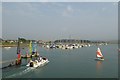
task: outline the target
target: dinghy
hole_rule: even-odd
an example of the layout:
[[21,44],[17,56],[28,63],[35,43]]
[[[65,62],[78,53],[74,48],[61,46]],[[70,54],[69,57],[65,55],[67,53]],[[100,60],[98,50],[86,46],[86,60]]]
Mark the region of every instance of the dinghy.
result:
[[96,56],[95,60],[98,60],[103,61],[104,59],[104,58],[101,51],[99,47],[98,48],[96,52]]

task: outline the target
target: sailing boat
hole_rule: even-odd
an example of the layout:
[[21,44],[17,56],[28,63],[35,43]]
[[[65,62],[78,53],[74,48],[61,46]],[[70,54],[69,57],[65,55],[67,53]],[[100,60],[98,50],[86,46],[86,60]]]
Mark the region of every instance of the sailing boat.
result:
[[32,56],[37,57],[39,57],[39,55],[36,49],[37,47],[37,45],[35,41],[32,41],[32,45],[29,46],[33,48],[31,50],[30,48],[30,53],[32,53]]
[[19,39],[21,38],[18,38],[18,42],[17,49],[17,58],[15,63],[17,64],[15,65],[20,65],[21,63],[21,55],[20,46]]
[[30,53],[33,58],[34,57],[39,57],[33,61],[32,59],[30,60],[26,66],[27,66],[32,69],[36,69],[35,68],[43,66],[49,62],[49,60],[48,59],[44,57],[40,57],[36,49],[37,47],[37,43],[34,41],[33,40],[29,46],[30,50]]
[[95,60],[99,60],[103,61],[104,59],[104,58],[101,51],[99,47],[98,48],[96,52],[96,56]]
[[[2,67],[2,69],[9,68],[9,67],[21,65],[21,54],[20,47],[20,43],[19,42],[20,38],[18,38],[17,49],[17,60],[16,58],[15,62],[12,60],[10,61],[11,63],[7,66]],[[11,61],[12,61],[13,62],[11,62]]]
[[31,58],[32,56],[31,57],[32,53],[32,42],[30,40],[29,49],[29,53],[30,53],[29,55],[27,50],[26,53],[26,55],[22,55],[22,58]]
[[38,57],[39,55],[36,49],[37,46],[35,42],[31,41],[30,40],[29,49],[29,55],[27,51],[26,54],[27,55],[22,55],[22,58],[27,58]]

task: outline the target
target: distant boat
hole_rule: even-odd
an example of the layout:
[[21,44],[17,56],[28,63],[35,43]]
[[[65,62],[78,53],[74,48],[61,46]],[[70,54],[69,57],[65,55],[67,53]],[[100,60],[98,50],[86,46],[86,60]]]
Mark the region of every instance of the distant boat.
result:
[[118,47],[118,52],[120,52],[120,49]]
[[101,51],[99,47],[98,48],[96,52],[96,56],[95,60],[98,60],[103,61],[104,59],[104,58]]
[[7,50],[8,50],[12,47],[3,47]]
[[[21,55],[22,58],[31,58],[31,55],[27,53],[29,52],[26,51],[26,55]],[[31,48],[31,41],[29,45]],[[32,52],[31,49],[30,47],[30,51]]]
[[37,43],[34,41],[33,40],[31,44],[31,48],[30,52],[33,58],[34,57],[39,57],[39,53],[37,51]]

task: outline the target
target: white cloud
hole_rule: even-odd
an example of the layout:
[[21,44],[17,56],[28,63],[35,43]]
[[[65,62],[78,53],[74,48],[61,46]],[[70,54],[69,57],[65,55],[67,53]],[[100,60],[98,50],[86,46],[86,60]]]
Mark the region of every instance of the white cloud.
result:
[[72,7],[68,5],[64,11],[62,13],[63,16],[68,16],[72,14],[73,14],[74,11]]
[[116,6],[118,5],[118,2],[114,2],[113,5]]
[[0,27],[0,38],[2,38],[2,3],[0,1],[0,24],[1,22]]
[[2,3],[0,3],[0,15],[2,12]]
[[102,11],[105,11],[107,9],[104,7],[103,6]]
[[[40,11],[40,9],[38,8],[39,5],[34,5],[33,3],[28,3],[27,1],[26,3],[24,2],[24,3],[16,3],[16,4],[12,4],[13,6],[16,6],[11,9],[10,9],[10,7],[3,7],[4,12],[6,12],[7,14],[11,14],[12,12],[14,14],[22,15],[22,16],[33,16],[33,13],[34,15],[38,15],[39,14],[39,16],[43,16],[42,12]],[[4,4],[6,6],[7,4]],[[9,4],[9,3],[8,4]]]
[[22,9],[28,11],[28,12],[31,11],[29,12],[33,11],[31,12],[37,11],[37,9],[35,5],[34,7],[32,3],[21,3],[20,6],[17,7],[20,8],[22,7]]
[[69,12],[73,12],[73,8],[72,10],[71,6],[67,6],[67,11]]
[[3,2],[118,2],[120,0],[0,0]]
[[67,6],[62,3],[58,2],[53,2],[49,4],[53,5],[51,6],[61,7],[65,7]]

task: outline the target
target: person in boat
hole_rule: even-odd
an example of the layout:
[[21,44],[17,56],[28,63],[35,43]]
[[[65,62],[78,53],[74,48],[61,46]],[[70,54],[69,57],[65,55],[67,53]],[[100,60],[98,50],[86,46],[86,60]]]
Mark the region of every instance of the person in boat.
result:
[[28,53],[26,53],[26,57],[28,57]]
[[15,64],[18,65],[22,64],[21,63],[21,59],[16,59],[16,60]]
[[32,54],[33,55],[36,53],[33,51]]
[[42,60],[42,56],[39,56],[38,61],[40,62]]
[[30,63],[30,67],[33,67],[34,64],[32,60],[31,59],[29,65]]
[[27,51],[26,52],[26,57],[25,55],[26,58],[30,57]]
[[41,59],[46,60],[46,58],[44,57]]
[[37,52],[34,52],[33,50],[32,55],[32,56],[37,57],[38,57]]
[[35,62],[36,65],[38,62],[38,60],[33,61]]
[[39,55],[37,51],[35,53],[35,57],[38,57]]
[[32,55],[29,56],[32,58]]
[[34,52],[35,57],[37,57],[37,52]]

